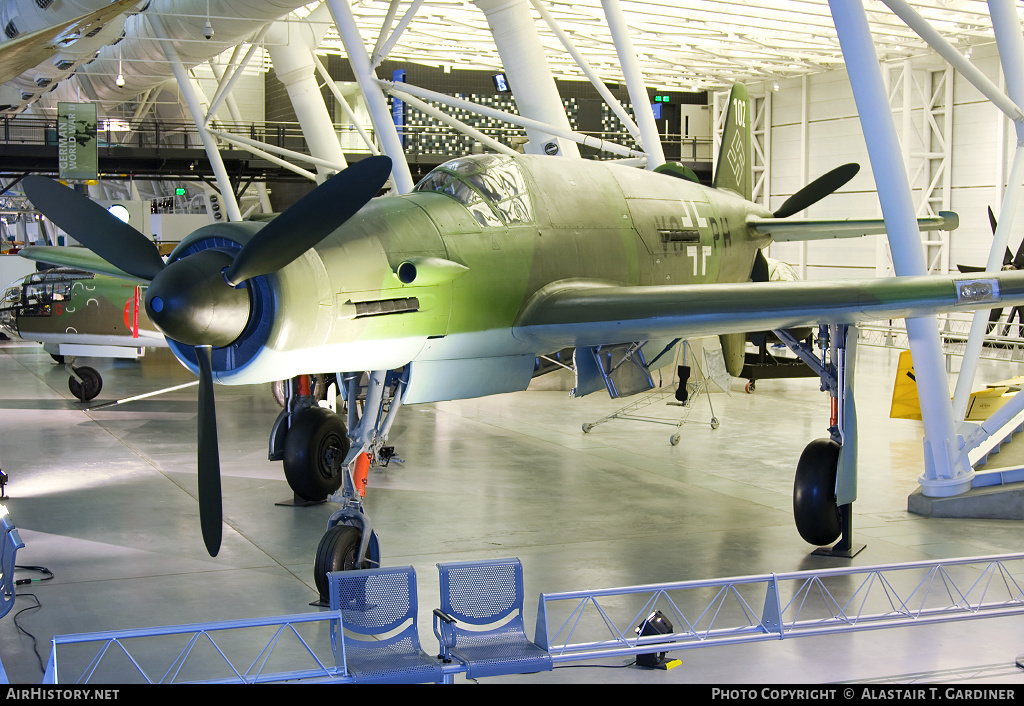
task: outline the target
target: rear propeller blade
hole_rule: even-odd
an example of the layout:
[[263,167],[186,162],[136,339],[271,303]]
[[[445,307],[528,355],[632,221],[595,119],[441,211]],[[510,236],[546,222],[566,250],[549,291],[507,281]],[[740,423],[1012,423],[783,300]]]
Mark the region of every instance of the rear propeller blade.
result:
[[836,168],[818,178],[798,191],[785,201],[782,205],[773,215],[777,218],[786,218],[808,207],[842,187],[858,173],[860,168],[857,163],[849,163]]
[[127,273],[146,280],[151,280],[165,266],[155,244],[144,235],[106,210],[83,194],[48,178],[31,174],[23,179],[25,193],[36,208],[76,240],[104,260]]
[[262,228],[243,248],[225,274],[227,280],[234,285],[257,276],[277,271],[303,254],[340,226],[374,197],[386,182],[391,172],[391,159],[385,156],[376,156],[361,160],[324,182]]
[[202,536],[210,556],[216,556],[220,549],[222,534],[222,508],[221,485],[217,431],[212,374],[212,346],[196,346],[195,351],[197,356],[199,371],[198,458],[198,495]]

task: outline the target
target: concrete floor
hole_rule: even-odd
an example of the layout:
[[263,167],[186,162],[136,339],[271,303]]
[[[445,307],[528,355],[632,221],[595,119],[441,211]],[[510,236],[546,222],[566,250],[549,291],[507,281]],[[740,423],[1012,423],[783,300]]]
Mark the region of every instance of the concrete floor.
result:
[[[793,468],[805,443],[826,434],[828,404],[815,379],[761,380],[755,393],[713,394],[719,429],[711,429],[706,398],[697,401],[677,447],[669,444],[672,427],[617,419],[583,434],[580,427],[622,406],[603,394],[571,401],[563,390],[543,390],[403,408],[390,439],[405,462],[371,471],[366,506],[380,535],[385,565],[413,564],[418,573],[421,643],[429,653],[436,649],[429,614],[437,602],[437,561],[516,556],[524,563],[528,631],[532,632],[539,593],[831,567],[1018,552],[1024,547],[1019,521],[926,519],[905,511],[922,466],[921,423],[887,418],[897,353],[862,347],[858,372],[858,407],[861,423],[861,478],[854,528],[866,549],[852,560],[812,556],[790,518]],[[225,523],[223,548],[217,559],[207,556],[200,537],[195,496],[195,388],[88,412],[67,392],[67,373],[36,345],[12,342],[0,345],[0,466],[9,476],[7,507],[27,546],[17,555],[18,565],[46,566],[56,578],[19,587],[16,608],[0,622],[0,657],[12,682],[38,683],[42,675],[30,638],[16,629],[13,615],[40,600],[41,609],[24,611],[17,622],[37,639],[44,661],[53,635],[316,611],[312,572],[314,552],[334,504],[295,509],[273,505],[291,496],[279,464],[266,461],[267,434],[279,410],[267,387],[217,387]],[[685,651],[680,668],[656,672],[629,666],[630,658],[561,667],[549,673],[483,680],[487,682],[772,683],[847,682],[1024,682],[1013,660],[1024,648],[1019,617]],[[165,351],[151,350],[142,361],[87,361],[104,375],[104,389],[93,405],[193,380]],[[1024,373],[1018,364],[986,364],[979,383]],[[676,420],[680,409],[659,404],[644,412]]]

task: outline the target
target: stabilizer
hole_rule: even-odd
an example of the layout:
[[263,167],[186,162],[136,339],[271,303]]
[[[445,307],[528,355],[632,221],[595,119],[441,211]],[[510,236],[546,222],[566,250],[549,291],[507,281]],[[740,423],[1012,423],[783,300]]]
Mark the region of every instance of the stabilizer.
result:
[[753,188],[751,169],[751,150],[750,107],[746,86],[738,83],[733,85],[730,96],[720,151],[717,162],[713,186],[717,189],[727,189],[735,192],[747,200],[751,200]]

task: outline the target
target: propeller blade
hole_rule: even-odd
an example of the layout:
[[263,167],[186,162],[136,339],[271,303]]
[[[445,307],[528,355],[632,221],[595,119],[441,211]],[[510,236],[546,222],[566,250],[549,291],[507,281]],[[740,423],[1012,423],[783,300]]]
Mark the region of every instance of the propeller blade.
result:
[[[997,220],[990,206],[987,209],[991,230],[994,236],[997,229]],[[1014,262],[1014,256],[1008,246],[1005,251],[1002,264],[1004,268]],[[1024,249],[1024,240],[1020,248]],[[1018,258],[1020,255],[1020,251],[1018,251]]]
[[391,159],[385,156],[375,156],[360,161],[328,179],[262,228],[243,248],[225,274],[232,286],[257,276],[277,271],[296,259],[349,219],[377,194],[386,182],[391,172]]
[[857,163],[849,163],[836,168],[818,178],[801,189],[784,202],[782,206],[772,215],[777,218],[786,218],[808,207],[842,187],[858,173],[860,168]]
[[76,240],[104,260],[127,273],[146,280],[152,280],[165,266],[155,244],[144,235],[83,194],[48,178],[31,174],[23,179],[25,193],[36,208]]
[[221,486],[216,417],[212,376],[212,347],[207,345],[195,346],[199,369],[198,458],[198,495],[202,536],[210,556],[216,556],[220,549],[222,533],[222,509]]

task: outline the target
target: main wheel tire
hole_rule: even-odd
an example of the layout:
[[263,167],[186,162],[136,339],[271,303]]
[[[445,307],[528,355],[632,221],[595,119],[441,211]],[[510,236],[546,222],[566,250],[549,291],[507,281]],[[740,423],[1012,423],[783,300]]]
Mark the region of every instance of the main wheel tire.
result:
[[358,565],[357,556],[361,538],[361,531],[356,527],[338,524],[332,527],[326,532],[319,543],[315,559],[314,574],[315,585],[321,597],[325,599],[329,599],[329,588],[327,580],[327,573],[335,571],[343,571],[366,568],[368,566]]
[[308,407],[297,414],[286,434],[284,445],[284,473],[289,484],[295,493],[305,500],[316,501],[323,500],[341,486],[344,461],[350,446],[345,425],[340,416],[321,407]]
[[794,516],[798,531],[802,538],[809,543],[816,546],[828,545],[837,540],[841,534],[841,523],[835,490],[838,468],[840,445],[831,439],[818,439],[810,443],[804,450],[797,465],[793,497]]
[[100,392],[102,388],[102,378],[98,371],[87,366],[75,368],[75,372],[83,379],[81,383],[73,376],[69,376],[69,389],[72,394],[82,402],[85,402],[94,399]]

